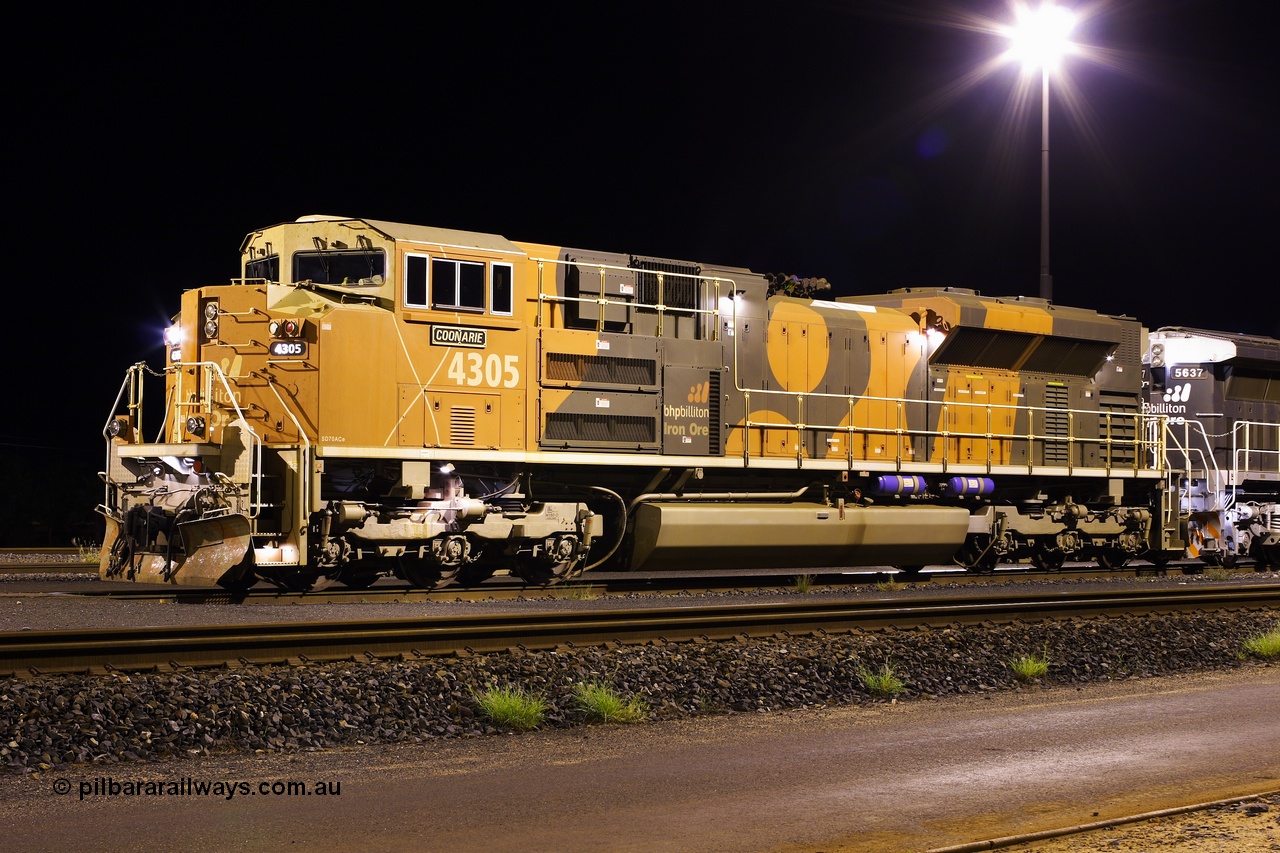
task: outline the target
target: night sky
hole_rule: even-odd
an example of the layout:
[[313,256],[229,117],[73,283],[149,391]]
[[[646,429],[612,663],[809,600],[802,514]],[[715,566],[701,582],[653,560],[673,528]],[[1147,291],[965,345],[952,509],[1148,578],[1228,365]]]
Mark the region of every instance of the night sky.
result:
[[[1019,100],[1020,68],[994,63],[1007,44],[985,26],[1013,20],[1009,3],[794,2],[510,6],[427,3],[400,15],[383,6],[299,7],[293,16],[256,7],[143,15],[129,7],[38,20],[5,36],[11,296],[3,343],[14,403],[0,429],[2,479],[29,482],[71,460],[87,470],[90,504],[102,449],[100,431],[129,363],[162,360],[158,337],[184,289],[225,281],[238,273],[238,247],[246,231],[308,214],[337,214],[498,233],[510,238],[828,278],[840,297],[910,286],[960,286],[999,296],[1039,293],[1039,81]],[[1189,325],[1280,337],[1276,266],[1280,76],[1266,3],[1200,0],[1115,0],[1082,6],[1074,41],[1094,49],[1067,59],[1051,99],[1053,301],[1138,317],[1148,326]],[[82,500],[50,485],[50,502]],[[0,522],[0,547],[20,528]],[[28,512],[9,497],[0,515]]]

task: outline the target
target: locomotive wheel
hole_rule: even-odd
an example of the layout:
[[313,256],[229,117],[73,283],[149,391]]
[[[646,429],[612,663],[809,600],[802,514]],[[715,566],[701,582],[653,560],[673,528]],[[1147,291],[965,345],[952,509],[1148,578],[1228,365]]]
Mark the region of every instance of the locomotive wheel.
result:
[[233,581],[219,581],[218,584],[222,588],[234,593],[241,593],[246,592],[255,586],[259,579],[251,569],[242,574],[239,578]]
[[1095,560],[1098,566],[1105,570],[1114,571],[1123,567],[1129,562],[1129,555],[1120,549],[1111,547],[1105,547],[1095,553]]
[[353,575],[345,575],[338,580],[347,587],[353,589],[366,589],[372,586],[378,580],[378,575],[374,573],[369,574]]
[[529,585],[540,586],[547,586],[553,583],[558,579],[552,567],[542,560],[537,558],[518,556],[516,562],[515,573]]
[[1052,573],[1059,572],[1066,560],[1066,554],[1048,541],[1042,539],[1037,541],[1031,558],[1032,564],[1042,571]]
[[1181,552],[1152,549],[1143,554],[1143,558],[1153,564],[1151,569],[1137,569],[1135,573],[1139,576],[1153,576],[1163,574],[1170,561],[1180,556]]
[[521,554],[516,557],[516,574],[530,584],[544,586],[573,577],[580,572],[580,559],[581,543],[572,534],[556,534],[546,539],[540,554]]
[[285,576],[275,583],[291,592],[298,592],[302,593],[322,590],[328,587],[332,582],[331,578],[309,574],[293,573]]
[[1248,556],[1252,557],[1255,561],[1254,572],[1267,572],[1269,568],[1262,537],[1254,537],[1251,541],[1248,547]]
[[495,570],[490,567],[485,567],[474,564],[463,567],[459,570],[455,579],[458,584],[464,587],[469,588],[478,586],[493,576]]
[[344,566],[338,580],[350,589],[365,589],[373,585],[377,580],[379,576],[376,566],[372,561],[361,560],[350,563]]
[[1235,568],[1238,562],[1238,555],[1233,552],[1223,552],[1221,562],[1222,567],[1228,569]]
[[442,584],[445,580],[441,567],[435,561],[404,555],[399,559],[400,575],[413,587],[430,589]]
[[1216,551],[1208,551],[1200,554],[1199,559],[1207,566],[1214,567],[1218,567],[1222,565],[1222,557],[1220,552]]
[[959,561],[966,570],[978,574],[989,574],[994,572],[999,560],[999,556],[991,546],[989,537],[984,535],[968,541],[962,547]]

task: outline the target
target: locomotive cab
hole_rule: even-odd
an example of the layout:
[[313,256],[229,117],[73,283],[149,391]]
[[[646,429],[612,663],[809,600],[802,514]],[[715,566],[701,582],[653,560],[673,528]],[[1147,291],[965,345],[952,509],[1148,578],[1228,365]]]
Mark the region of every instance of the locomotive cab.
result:
[[1252,557],[1259,568],[1280,563],[1280,340],[1170,326],[1150,333],[1143,359],[1146,381],[1145,412],[1164,419],[1169,467],[1184,472],[1177,483],[1179,507],[1187,537],[1187,556],[1213,566],[1233,566],[1242,557]]
[[[581,567],[601,521],[581,503],[532,500],[520,486],[518,473],[475,460],[490,453],[519,452],[527,445],[525,399],[530,347],[522,279],[515,271],[525,252],[499,236],[331,217],[306,217],[249,234],[242,246],[242,275],[230,284],[187,291],[174,324],[166,333],[165,406],[160,442],[145,443],[131,421],[140,414],[146,366],[133,369],[109,426],[108,489],[103,508],[112,542],[102,567],[103,576],[172,583],[237,585],[256,576],[293,588],[311,588],[340,577],[356,586],[390,572],[427,587],[451,580],[483,561],[512,568],[534,580],[548,580]],[[195,520],[222,519],[209,536],[178,536]],[[168,458],[189,460],[180,483],[162,462]],[[206,540],[219,531],[227,543],[215,553]],[[176,535],[152,532],[163,519]]]

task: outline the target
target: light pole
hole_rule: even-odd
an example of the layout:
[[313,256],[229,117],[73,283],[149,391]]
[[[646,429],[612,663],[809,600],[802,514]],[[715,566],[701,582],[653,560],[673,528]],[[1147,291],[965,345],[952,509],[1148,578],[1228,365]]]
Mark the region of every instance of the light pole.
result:
[[1040,296],[1047,300],[1052,300],[1052,282],[1049,259],[1049,80],[1064,54],[1073,49],[1069,37],[1075,22],[1074,13],[1047,0],[1035,10],[1019,6],[1016,24],[1008,32],[1011,42],[1009,56],[1022,62],[1025,69],[1039,68],[1041,72],[1042,131],[1041,160],[1041,249],[1039,286]]

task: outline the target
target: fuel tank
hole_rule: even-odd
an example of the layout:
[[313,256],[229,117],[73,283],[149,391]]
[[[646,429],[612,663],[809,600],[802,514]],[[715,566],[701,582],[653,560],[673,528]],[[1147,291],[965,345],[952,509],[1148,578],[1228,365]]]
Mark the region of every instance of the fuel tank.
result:
[[963,508],[923,506],[918,507],[842,506],[808,503],[701,503],[657,502],[641,504],[635,512],[635,546],[631,569],[648,571],[703,569],[789,568],[918,565],[948,563],[965,540],[969,524],[969,511]]

